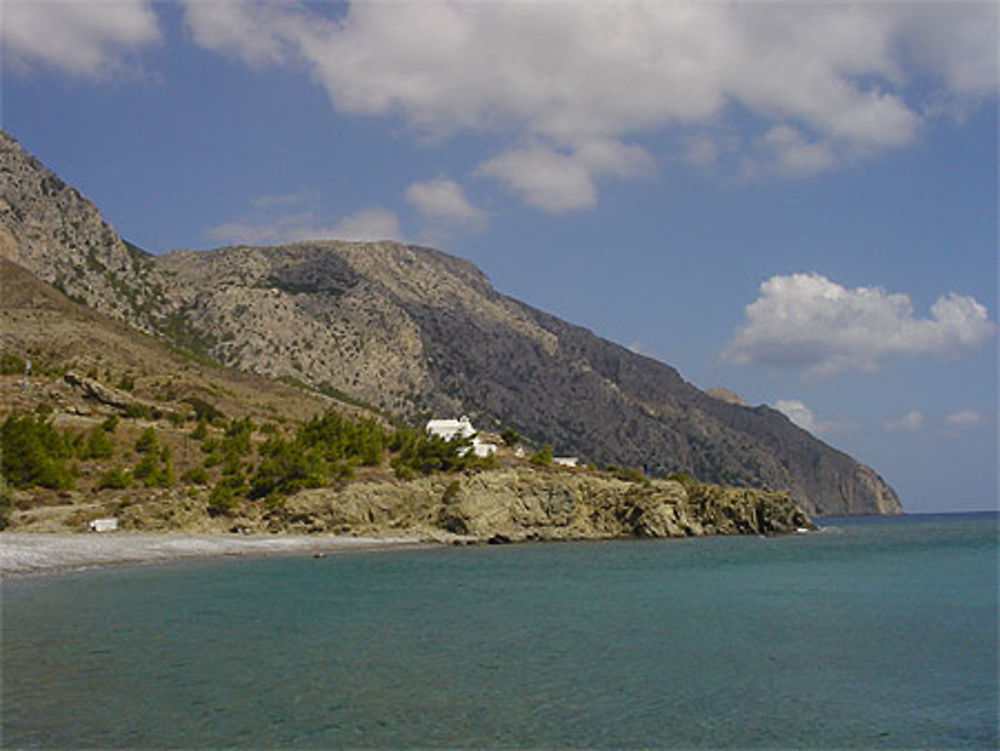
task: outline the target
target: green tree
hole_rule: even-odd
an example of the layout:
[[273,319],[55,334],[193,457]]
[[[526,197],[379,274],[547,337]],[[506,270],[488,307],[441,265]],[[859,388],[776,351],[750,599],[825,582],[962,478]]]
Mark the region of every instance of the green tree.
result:
[[545,444],[534,453],[529,459],[530,462],[537,465],[543,466],[551,464],[553,457],[553,448],[551,444]]
[[513,448],[516,445],[520,442],[521,437],[518,431],[514,428],[508,427],[503,430],[500,435],[506,446]]
[[155,454],[159,451],[159,446],[155,430],[151,426],[144,429],[141,434],[134,447],[136,452],[144,454]]
[[3,477],[13,486],[19,488],[38,486],[54,489],[68,489],[74,485],[73,473],[66,466],[66,460],[73,455],[74,441],[70,435],[53,427],[49,419],[41,416],[11,414],[7,416],[0,428],[0,461]]
[[115,466],[110,469],[102,475],[95,486],[95,490],[112,489],[123,489],[130,486],[131,480],[127,472],[120,467]]
[[82,459],[106,459],[111,457],[113,453],[113,444],[107,433],[100,425],[91,429],[88,434],[87,439],[78,455]]

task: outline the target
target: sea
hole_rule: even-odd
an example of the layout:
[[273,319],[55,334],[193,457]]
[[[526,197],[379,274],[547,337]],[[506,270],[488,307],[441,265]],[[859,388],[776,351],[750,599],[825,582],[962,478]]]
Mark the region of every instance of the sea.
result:
[[2,748],[667,748],[997,748],[998,516],[992,513],[824,519],[819,532],[785,536],[509,545],[207,561],[116,568],[4,581],[2,590]]

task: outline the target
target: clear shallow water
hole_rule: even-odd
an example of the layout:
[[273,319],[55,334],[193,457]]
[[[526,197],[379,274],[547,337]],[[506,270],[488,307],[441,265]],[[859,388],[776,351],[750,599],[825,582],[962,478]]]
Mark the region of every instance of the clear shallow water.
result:
[[829,520],[825,532],[807,536],[535,545],[199,563],[108,570],[3,583],[2,715],[3,747],[330,747],[347,746],[778,747],[995,747],[997,742],[997,514]]

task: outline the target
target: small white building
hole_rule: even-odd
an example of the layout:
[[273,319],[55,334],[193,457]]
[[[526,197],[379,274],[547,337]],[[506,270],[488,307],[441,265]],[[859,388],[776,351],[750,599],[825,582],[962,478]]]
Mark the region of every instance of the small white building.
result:
[[118,528],[118,519],[111,517],[113,518],[102,518],[91,520],[88,524],[89,531],[96,532],[105,532],[116,531]]
[[[426,428],[427,433],[438,436],[445,440],[449,441],[457,437],[466,438],[472,437],[471,450],[476,457],[484,458],[495,453],[497,449],[496,444],[491,443],[480,440],[469,418],[463,415],[458,419],[433,419],[428,422]],[[467,449],[462,455],[467,454]]]
[[579,466],[579,462],[578,457],[553,457],[552,462],[555,464],[568,467],[575,467]]

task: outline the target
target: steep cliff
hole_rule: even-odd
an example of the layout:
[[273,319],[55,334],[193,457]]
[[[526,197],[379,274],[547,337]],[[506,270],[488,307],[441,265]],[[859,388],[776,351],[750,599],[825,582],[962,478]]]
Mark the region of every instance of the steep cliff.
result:
[[470,413],[482,427],[512,426],[535,443],[552,443],[557,451],[596,461],[641,466],[654,475],[682,470],[704,481],[786,490],[812,514],[899,513],[901,504],[893,491],[874,471],[811,436],[774,410],[716,399],[684,381],[673,368],[630,351],[497,292],[483,274],[470,263],[430,249],[394,243],[309,242],[277,247],[230,247],[207,252],[179,251],[153,257],[129,247],[104,223],[95,207],[4,135],[0,139],[0,242],[3,254],[88,305],[225,364],[262,375],[291,377],[331,393],[344,393],[410,420],[430,414]]

